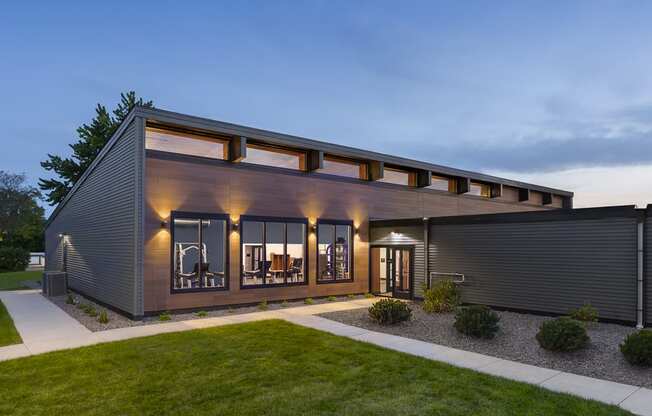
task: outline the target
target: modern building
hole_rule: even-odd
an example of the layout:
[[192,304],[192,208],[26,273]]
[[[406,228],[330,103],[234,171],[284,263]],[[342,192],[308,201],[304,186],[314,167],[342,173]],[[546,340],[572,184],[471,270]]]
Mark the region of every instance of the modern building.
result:
[[404,297],[418,296],[430,273],[423,237],[429,227],[414,228],[413,220],[408,224],[417,237],[393,233],[389,220],[566,209],[572,208],[573,193],[565,191],[319,141],[155,109],[135,108],[85,173],[48,219],[46,233],[46,270],[67,271],[68,287],[134,317],[168,311],[367,292]]

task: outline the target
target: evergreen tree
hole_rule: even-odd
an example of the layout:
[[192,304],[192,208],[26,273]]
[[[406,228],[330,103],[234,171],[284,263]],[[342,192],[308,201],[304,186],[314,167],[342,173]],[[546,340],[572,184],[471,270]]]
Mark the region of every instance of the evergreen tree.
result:
[[39,187],[45,192],[50,205],[55,205],[62,201],[66,195],[106,144],[127,116],[134,106],[153,108],[153,101],[145,101],[141,98],[137,98],[134,90],[121,94],[121,101],[111,115],[106,107],[98,103],[95,110],[96,114],[89,124],[84,124],[77,129],[79,140],[70,145],[74,153],[66,159],[56,155],[48,154],[48,160],[41,162],[41,166],[48,171],[53,171],[57,177],[49,179],[39,178]]

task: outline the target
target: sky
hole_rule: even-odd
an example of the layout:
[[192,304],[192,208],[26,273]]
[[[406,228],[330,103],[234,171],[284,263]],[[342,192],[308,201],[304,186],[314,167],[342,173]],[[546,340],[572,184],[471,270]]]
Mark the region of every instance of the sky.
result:
[[461,2],[306,1],[170,2],[22,2],[5,3],[0,14],[0,118],[0,170],[26,174],[31,184],[48,175],[38,164],[50,153],[68,156],[78,126],[92,119],[97,102],[114,108],[122,91],[134,90],[159,108],[287,133],[515,179],[575,192],[575,207],[652,204],[652,2],[575,1]]

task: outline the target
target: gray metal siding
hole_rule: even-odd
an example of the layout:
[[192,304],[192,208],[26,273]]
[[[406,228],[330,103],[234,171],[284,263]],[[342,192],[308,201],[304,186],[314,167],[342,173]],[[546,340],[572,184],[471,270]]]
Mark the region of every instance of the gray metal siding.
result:
[[644,315],[645,325],[649,327],[652,326],[652,211],[649,207],[644,227],[645,233],[644,248],[645,252],[644,267],[645,274],[644,275],[644,285],[645,289],[644,294]]
[[375,245],[414,245],[413,271],[414,275],[414,293],[415,297],[422,297],[423,293],[423,286],[425,282],[425,250],[422,226],[398,226],[394,227],[371,227],[370,244]]
[[463,301],[470,303],[478,303],[501,307],[564,314],[588,301],[595,306],[603,318],[631,321],[636,320],[636,218],[616,218],[516,223],[436,224],[431,225],[429,254],[431,271],[465,273],[467,282],[462,286]]
[[142,162],[139,158],[139,149],[143,144],[140,140],[139,128],[143,125],[136,119],[125,130],[59,211],[46,228],[46,270],[58,270],[62,269],[63,239],[57,235],[64,233],[68,234],[67,262],[68,284],[72,288],[131,314],[138,315],[143,305],[137,305],[138,296],[137,289],[138,267],[136,260],[137,253],[143,249],[137,246],[142,243],[142,234],[138,236],[137,229],[142,222],[142,210],[138,211],[137,207],[142,201],[142,191],[139,187],[139,174]]

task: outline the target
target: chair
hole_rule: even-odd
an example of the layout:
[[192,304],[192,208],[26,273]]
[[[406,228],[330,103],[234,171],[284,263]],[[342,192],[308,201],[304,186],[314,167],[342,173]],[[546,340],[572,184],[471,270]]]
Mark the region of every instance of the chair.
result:
[[[290,267],[289,266],[288,271],[292,276],[293,281],[302,281],[303,279],[303,259],[301,258],[293,258]],[[301,277],[301,280],[299,280],[299,277]]]

